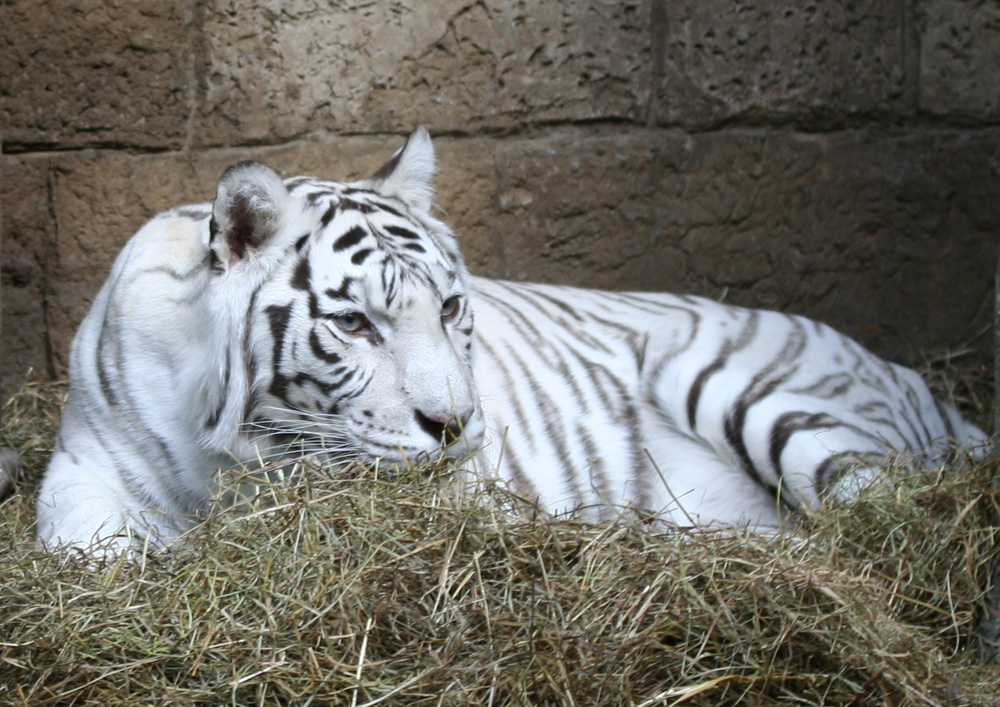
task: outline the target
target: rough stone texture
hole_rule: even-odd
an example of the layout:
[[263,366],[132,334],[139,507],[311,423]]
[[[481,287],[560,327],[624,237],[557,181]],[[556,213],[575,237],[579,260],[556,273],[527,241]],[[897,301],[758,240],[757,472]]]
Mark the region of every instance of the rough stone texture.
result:
[[657,82],[657,115],[659,122],[696,127],[711,126],[738,117],[758,123],[788,122],[819,127],[837,126],[858,117],[892,116],[905,110],[904,17],[899,11],[902,4],[875,0],[848,3],[816,1],[778,2],[733,2],[729,0],[654,0],[653,7],[663,20],[663,33],[658,39],[663,59]]
[[346,132],[401,132],[423,123],[433,125],[439,133],[509,130],[529,122],[572,121],[603,119],[640,119],[646,112],[650,87],[646,2],[605,2],[598,0],[568,3],[448,0],[423,4],[350,2],[331,7],[309,0],[254,3],[250,11],[219,0],[205,17],[208,48],[207,94],[196,139],[202,145],[290,138],[318,130]]
[[833,137],[751,131],[688,137],[650,132],[626,137],[580,139],[572,135],[498,147],[499,216],[494,223],[494,263],[481,262],[479,268],[497,276],[612,288],[658,289],[697,293],[739,304],[802,312],[829,322],[890,356],[910,360],[916,347],[940,348],[971,337],[987,319],[997,232],[1000,228],[1000,132],[972,140],[969,136],[873,137],[866,133],[839,134]]
[[475,273],[613,288],[669,289],[802,313],[828,321],[885,354],[908,361],[917,349],[952,347],[972,339],[988,362],[989,342],[973,336],[987,319],[1000,223],[1000,12],[992,2],[864,0],[860,2],[688,0],[585,0],[557,3],[534,0],[327,2],[312,0],[61,1],[19,0],[0,4],[0,116],[2,127],[4,386],[16,385],[29,368],[42,377],[63,376],[69,341],[121,245],[149,216],[167,206],[210,199],[223,168],[241,159],[263,159],[283,172],[351,179],[370,174],[416,124],[426,124],[438,139],[442,215],[458,232]]
[[48,188],[47,171],[44,164],[37,160],[4,159],[0,166],[0,179],[4,236],[2,247],[3,289],[2,293],[3,319],[2,362],[6,382],[16,384],[17,378],[32,369],[35,375],[49,377],[57,373],[50,369],[47,348],[48,329],[45,315],[46,303],[45,261],[47,253],[52,251],[51,241],[54,230],[54,222]]
[[181,146],[185,137],[192,92],[192,12],[187,3],[167,3],[156,0],[130,0],[112,3],[96,3],[91,0],[19,0],[0,4],[0,55],[3,59],[0,75],[0,119],[7,147],[78,147],[90,145],[138,146],[162,149]]
[[[696,219],[713,207],[727,216],[720,221],[679,225],[677,238],[688,257],[689,270],[717,287],[727,288],[730,302],[802,312],[829,322],[885,354],[905,360],[913,358],[909,347],[938,348],[969,338],[985,319],[991,285],[1000,192],[995,176],[1000,156],[998,136],[968,142],[960,136],[911,138],[877,137],[865,133],[820,137],[747,136],[745,143],[718,140],[716,136],[697,141],[694,150],[700,165],[682,191],[669,194],[666,209],[682,214],[686,203]],[[670,223],[669,212],[660,221]]]
[[922,40],[920,56],[921,76],[921,108],[932,113],[981,120],[997,120],[1000,116],[1000,5],[990,0],[971,2],[960,0],[930,0],[918,4]]

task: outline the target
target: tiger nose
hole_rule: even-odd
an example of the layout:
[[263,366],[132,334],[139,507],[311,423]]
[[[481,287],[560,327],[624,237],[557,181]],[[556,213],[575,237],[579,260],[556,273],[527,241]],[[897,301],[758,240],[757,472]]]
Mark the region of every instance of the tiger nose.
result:
[[446,446],[452,444],[460,438],[462,430],[473,414],[472,410],[467,411],[457,418],[450,412],[440,412],[427,414],[418,409],[415,413],[415,418],[418,424],[423,430],[437,441],[442,443]]

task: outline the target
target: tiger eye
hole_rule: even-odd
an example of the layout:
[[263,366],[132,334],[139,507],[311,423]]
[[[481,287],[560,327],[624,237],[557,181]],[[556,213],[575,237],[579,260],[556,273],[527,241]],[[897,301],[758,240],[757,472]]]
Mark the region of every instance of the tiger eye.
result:
[[367,320],[364,315],[358,312],[347,312],[347,313],[336,315],[333,317],[338,326],[344,331],[348,333],[356,333],[365,328]]
[[451,296],[442,302],[441,313],[441,319],[446,321],[451,319],[458,314],[460,307],[460,302],[458,296]]

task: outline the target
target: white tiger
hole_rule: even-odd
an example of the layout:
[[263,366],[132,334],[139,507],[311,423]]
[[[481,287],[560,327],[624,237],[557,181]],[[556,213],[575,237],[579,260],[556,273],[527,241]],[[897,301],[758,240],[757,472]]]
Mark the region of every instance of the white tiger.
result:
[[796,316],[738,308],[695,297],[644,293],[618,293],[470,278],[452,232],[431,214],[434,155],[429,135],[420,128],[370,180],[348,184],[301,176],[284,181],[261,163],[240,163],[222,175],[214,203],[182,207],[156,216],[127,243],[74,340],[70,364],[70,389],[55,450],[38,498],[38,537],[44,545],[122,550],[138,539],[166,545],[192,525],[215,492],[215,470],[287,453],[295,439],[302,449],[325,447],[397,466],[448,455],[466,458],[476,474],[505,476],[525,495],[553,512],[577,510],[600,518],[627,507],[649,510],[669,523],[779,525],[786,511],[817,504],[835,485],[841,470],[860,460],[862,475],[893,450],[938,455],[957,443],[970,448],[984,443],[985,434],[933,397],[917,373],[880,360],[827,326]]

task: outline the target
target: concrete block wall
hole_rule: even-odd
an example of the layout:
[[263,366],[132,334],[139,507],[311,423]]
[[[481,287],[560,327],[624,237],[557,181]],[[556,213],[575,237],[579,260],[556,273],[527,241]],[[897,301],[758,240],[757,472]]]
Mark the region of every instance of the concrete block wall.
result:
[[987,362],[992,281],[1000,231],[1000,7],[995,2],[946,0],[777,1],[695,0],[443,0],[432,3],[396,0],[185,0],[18,0],[0,5],[0,92],[2,244],[3,380],[7,392],[26,376],[63,377],[70,339],[120,247],[150,214],[174,204],[211,199],[218,176],[232,161],[262,159],[283,173],[354,179],[374,171],[417,123],[430,128],[439,151],[438,202],[462,239],[472,269],[479,274],[605,287],[684,291],[822,318],[886,356],[909,363],[918,352],[973,344]]

